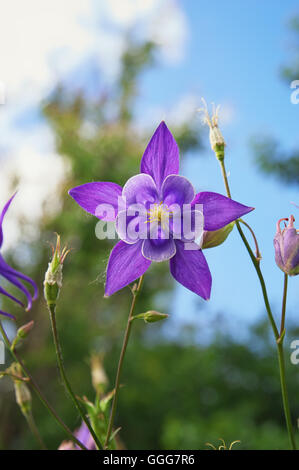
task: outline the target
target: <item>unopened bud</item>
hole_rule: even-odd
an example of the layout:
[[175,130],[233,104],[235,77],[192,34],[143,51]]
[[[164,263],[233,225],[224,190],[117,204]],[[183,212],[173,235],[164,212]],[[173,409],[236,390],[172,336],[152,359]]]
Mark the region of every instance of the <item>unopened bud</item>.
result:
[[[280,219],[277,224],[277,231],[274,240],[275,255],[275,259],[276,263],[281,270],[285,273],[289,275],[299,275],[299,235],[294,225],[295,220],[293,215],[291,215],[290,218]],[[289,221],[288,225],[281,231],[280,225],[282,221]]]
[[[32,406],[31,405],[32,400],[31,395],[29,388],[26,384],[22,377],[22,371],[20,365],[16,363],[13,363],[8,370],[8,371],[12,373],[12,377],[14,384],[16,401],[20,408],[23,414],[26,416],[31,413]],[[16,378],[20,376],[20,379]]]
[[149,312],[142,313],[134,316],[133,319],[142,319],[147,323],[152,323],[160,321],[165,319],[168,318],[169,315],[155,311],[147,311]]
[[61,236],[57,235],[56,249],[52,248],[52,259],[49,263],[48,268],[46,272],[44,283],[44,296],[46,301],[48,305],[56,304],[62,285],[62,270],[64,261],[66,257],[69,252],[65,246],[61,251],[60,241],[60,237]]
[[205,249],[215,247],[222,244],[227,238],[228,236],[231,232],[234,226],[235,222],[231,222],[231,223],[222,228],[215,231],[204,231],[203,236],[202,249]]
[[17,345],[20,341],[28,336],[29,332],[33,329],[34,325],[34,321],[31,321],[26,324],[20,327],[17,331],[16,337],[14,339],[12,343],[12,350],[14,350]]
[[211,118],[209,113],[206,101],[202,99],[204,107],[198,110],[203,113],[203,123],[208,125],[210,130],[209,137],[211,147],[215,154],[218,160],[224,160],[224,155],[225,143],[224,138],[218,126],[219,114],[219,106],[215,107],[214,103],[213,105],[212,114]]

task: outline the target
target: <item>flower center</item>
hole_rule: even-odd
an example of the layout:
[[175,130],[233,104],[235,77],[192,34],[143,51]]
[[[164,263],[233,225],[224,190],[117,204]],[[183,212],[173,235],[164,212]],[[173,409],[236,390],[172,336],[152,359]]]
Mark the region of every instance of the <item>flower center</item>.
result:
[[169,218],[169,212],[170,212],[167,206],[163,204],[162,200],[159,204],[157,203],[151,206],[150,210],[148,212],[148,218],[147,222],[160,222],[163,224],[164,220]]

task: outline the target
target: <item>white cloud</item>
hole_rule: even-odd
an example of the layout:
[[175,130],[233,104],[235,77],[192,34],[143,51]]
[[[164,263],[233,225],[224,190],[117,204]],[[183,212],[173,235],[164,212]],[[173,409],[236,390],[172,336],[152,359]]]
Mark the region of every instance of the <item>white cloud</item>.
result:
[[[55,195],[55,186],[52,181],[60,182],[66,170],[60,156],[56,154],[52,135],[44,123],[38,121],[38,116],[33,115],[38,109],[41,100],[51,91],[58,81],[74,73],[87,58],[93,58],[99,67],[104,78],[110,81],[116,78],[119,70],[120,58],[125,46],[125,32],[131,27],[140,38],[152,40],[160,45],[164,60],[175,62],[181,60],[187,36],[186,18],[175,0],[68,0],[10,0],[2,5],[0,20],[0,81],[1,91],[5,88],[5,103],[0,105],[0,209],[15,188],[11,188],[11,181],[15,176],[19,181],[18,187],[19,192],[6,218],[6,246],[11,245],[21,236],[16,221],[21,217],[26,219],[28,228],[33,227],[29,236],[34,236],[37,222],[45,211],[56,211],[60,204]],[[37,121],[34,125],[25,127],[19,124],[29,121],[32,117]],[[4,101],[1,93],[0,104]]]

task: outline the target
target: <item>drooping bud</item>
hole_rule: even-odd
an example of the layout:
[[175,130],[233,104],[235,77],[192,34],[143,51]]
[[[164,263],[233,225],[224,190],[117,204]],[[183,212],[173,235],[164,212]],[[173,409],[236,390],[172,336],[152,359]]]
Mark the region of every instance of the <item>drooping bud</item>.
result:
[[231,223],[220,229],[215,231],[204,231],[203,234],[202,249],[205,249],[215,247],[223,243],[231,232],[235,224],[235,222],[231,222]]
[[220,106],[215,107],[214,102],[213,105],[212,112],[212,116],[210,116],[206,102],[202,97],[202,101],[205,107],[199,109],[198,111],[203,113],[203,123],[208,125],[210,130],[209,136],[210,142],[211,147],[215,154],[218,160],[224,160],[224,153],[225,143],[224,138],[218,126],[219,114],[219,110]]
[[94,388],[97,393],[103,393],[105,390],[106,386],[108,383],[108,379],[105,371],[103,365],[103,358],[98,354],[93,354],[91,357],[91,367],[92,383]]
[[56,304],[62,284],[62,270],[64,261],[66,257],[70,250],[64,247],[61,252],[60,237],[61,236],[57,235],[57,240],[55,250],[52,246],[52,259],[49,263],[48,268],[46,272],[44,283],[44,296],[46,301],[48,305],[52,305]]
[[[9,370],[12,374],[14,384],[16,401],[25,417],[31,413],[32,408],[31,403],[32,402],[31,393],[28,387],[25,382],[22,378],[22,371],[20,365],[16,363],[14,363],[10,366]],[[20,379],[16,378],[20,376]]]
[[147,311],[149,312],[142,313],[134,316],[133,319],[142,319],[147,323],[152,323],[160,321],[165,319],[168,318],[169,315],[155,311]]
[[34,325],[34,321],[33,320],[18,328],[16,336],[12,343],[12,349],[14,350],[17,345],[20,341],[28,336],[29,332],[33,329]]
[[[285,273],[289,275],[295,275],[299,274],[299,235],[294,225],[295,218],[292,214],[289,219],[285,218],[281,219],[277,222],[277,231],[274,240],[275,255],[275,259],[276,263],[281,270]],[[288,225],[281,231],[280,225],[282,221],[289,221]]]

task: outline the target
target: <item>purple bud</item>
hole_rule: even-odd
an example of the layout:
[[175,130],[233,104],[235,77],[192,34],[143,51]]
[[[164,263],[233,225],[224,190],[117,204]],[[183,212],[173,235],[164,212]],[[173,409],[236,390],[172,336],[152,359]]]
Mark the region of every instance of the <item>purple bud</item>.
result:
[[[277,231],[274,240],[275,255],[275,259],[276,263],[280,269],[284,272],[289,275],[295,275],[299,274],[299,235],[294,226],[295,217],[292,214],[289,219],[285,218],[281,219],[277,222]],[[289,221],[288,225],[281,231],[280,225],[282,221]]]

